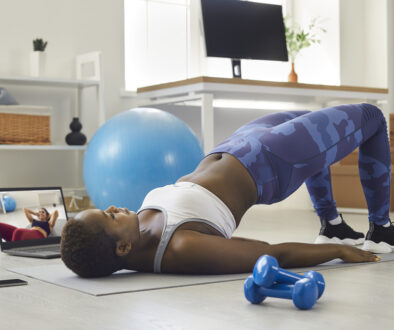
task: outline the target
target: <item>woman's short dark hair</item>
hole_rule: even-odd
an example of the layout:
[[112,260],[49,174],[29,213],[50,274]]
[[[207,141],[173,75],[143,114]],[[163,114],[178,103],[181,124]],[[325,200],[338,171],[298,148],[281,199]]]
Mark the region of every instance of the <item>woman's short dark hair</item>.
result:
[[76,220],[72,218],[67,221],[62,231],[61,246],[61,257],[66,266],[79,276],[88,278],[95,277],[107,276],[120,269],[119,264],[119,258],[116,254],[116,240],[107,234],[102,227],[92,228],[83,221]]

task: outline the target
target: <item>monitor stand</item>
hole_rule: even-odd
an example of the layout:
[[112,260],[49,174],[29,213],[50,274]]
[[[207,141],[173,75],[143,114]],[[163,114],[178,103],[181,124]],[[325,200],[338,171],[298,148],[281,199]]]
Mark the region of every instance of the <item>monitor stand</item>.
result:
[[240,78],[242,77],[241,72],[241,60],[239,59],[232,59],[232,64],[233,78]]

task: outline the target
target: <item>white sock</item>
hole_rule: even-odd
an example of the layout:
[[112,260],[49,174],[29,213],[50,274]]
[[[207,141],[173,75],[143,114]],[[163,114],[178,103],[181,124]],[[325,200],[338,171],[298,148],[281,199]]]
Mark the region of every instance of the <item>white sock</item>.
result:
[[386,224],[382,225],[384,227],[390,227],[390,223],[391,224],[389,220]]
[[342,223],[342,219],[339,215],[337,218],[327,221],[330,223],[328,224],[335,225],[340,225],[338,224]]

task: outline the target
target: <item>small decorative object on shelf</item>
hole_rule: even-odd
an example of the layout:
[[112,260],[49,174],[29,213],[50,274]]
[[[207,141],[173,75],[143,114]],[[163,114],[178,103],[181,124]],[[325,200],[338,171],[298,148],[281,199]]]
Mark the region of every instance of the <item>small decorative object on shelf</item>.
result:
[[82,128],[82,124],[80,122],[78,117],[74,117],[72,121],[69,126],[72,132],[67,135],[66,138],[66,143],[69,145],[84,145],[86,142],[86,136],[82,133],[80,132]]
[[293,23],[289,17],[285,17],[284,21],[286,38],[288,54],[291,64],[292,69],[288,77],[288,82],[298,82],[298,76],[294,70],[295,62],[296,57],[301,50],[305,48],[309,47],[313,44],[317,44],[321,43],[320,34],[327,31],[317,23],[317,19],[313,19],[309,25],[307,29],[303,29],[297,24]]
[[44,40],[40,38],[38,38],[33,40],[33,47],[34,51],[39,51],[44,52],[46,47],[48,43],[46,40],[44,43]]
[[33,40],[33,52],[31,52],[30,59],[30,72],[31,76],[35,77],[39,77],[44,75],[45,69],[45,62],[46,58],[45,49],[48,43],[48,42],[40,38],[38,38]]
[[6,88],[0,87],[0,105],[18,105],[18,103],[8,91]]

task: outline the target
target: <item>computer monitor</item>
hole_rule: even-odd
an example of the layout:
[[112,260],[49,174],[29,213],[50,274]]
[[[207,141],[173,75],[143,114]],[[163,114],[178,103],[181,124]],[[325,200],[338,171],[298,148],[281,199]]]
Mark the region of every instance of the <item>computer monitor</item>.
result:
[[234,77],[241,77],[241,68],[240,59],[246,59],[281,61],[288,61],[285,32],[282,11],[282,6],[249,1],[231,0],[201,0],[202,18],[204,30],[206,55],[209,57],[222,57],[232,59]]

